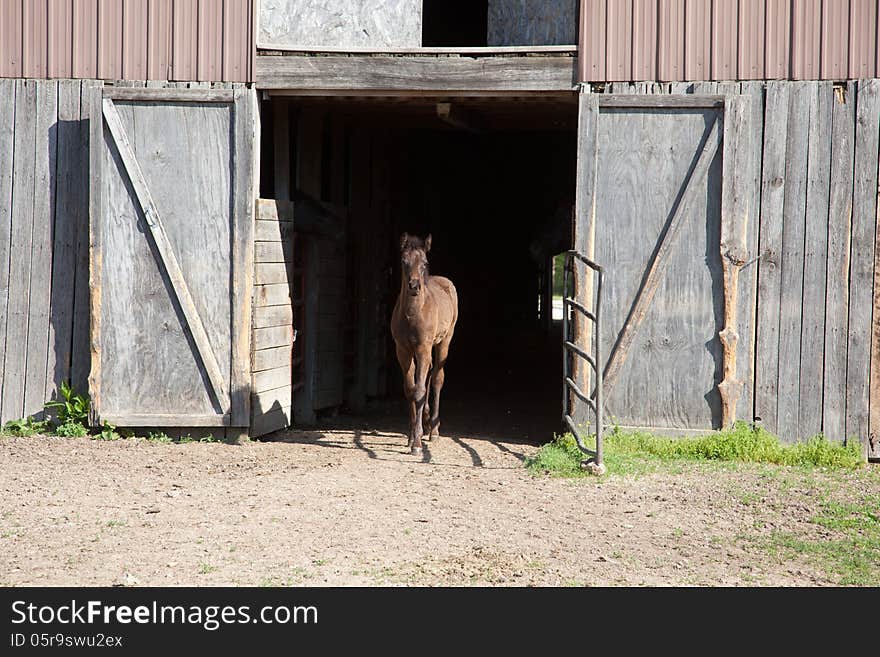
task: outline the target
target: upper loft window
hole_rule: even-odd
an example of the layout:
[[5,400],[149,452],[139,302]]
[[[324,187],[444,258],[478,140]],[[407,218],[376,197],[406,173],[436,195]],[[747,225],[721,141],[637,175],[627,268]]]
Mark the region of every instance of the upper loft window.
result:
[[422,47],[487,47],[488,11],[489,0],[424,0],[422,10]]
[[417,49],[421,47],[460,48],[519,46],[573,46],[576,42],[579,0],[274,0],[258,3],[260,9],[257,48],[265,50],[306,50],[311,51],[378,52]]

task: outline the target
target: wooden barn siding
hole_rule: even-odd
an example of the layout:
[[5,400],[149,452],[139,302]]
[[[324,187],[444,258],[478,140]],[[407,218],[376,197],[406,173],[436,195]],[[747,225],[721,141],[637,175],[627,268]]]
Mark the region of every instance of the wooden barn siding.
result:
[[581,0],[579,23],[580,81],[664,80],[761,80],[772,79],[817,80],[862,79],[880,76],[880,14],[876,0],[824,1],[812,0]]
[[[46,401],[56,396],[61,381],[70,381],[77,392],[86,392],[90,365],[89,336],[88,252],[89,162],[89,90],[103,83],[95,80],[1,80],[0,85],[0,423],[42,412]],[[118,86],[197,86],[211,83],[179,83],[123,81]],[[215,83],[216,87],[244,86],[230,83]]]
[[[749,244],[750,263],[743,268],[740,280],[741,293],[740,328],[752,334],[752,354],[737,361],[750,372],[739,371],[746,385],[737,412],[739,419],[755,418],[786,441],[808,438],[821,431],[832,440],[865,439],[880,433],[880,318],[874,281],[880,271],[875,241],[877,237],[878,163],[880,159],[880,79],[850,81],[836,88],[831,82],[637,83],[616,82],[605,85],[605,93],[741,93],[753,95],[751,126],[755,179],[751,201]],[[880,456],[875,440],[869,450]]]
[[[255,227],[255,266],[257,270],[254,289],[253,324],[254,337],[252,367],[252,417],[251,436],[258,436],[290,425],[292,404],[293,316],[292,290],[288,281],[292,280],[293,266],[293,211],[291,202],[258,199]],[[262,275],[261,268],[272,266],[283,270],[280,283],[270,282]]]
[[15,0],[0,0],[0,78],[97,78],[106,79],[249,82],[253,80],[255,0]]

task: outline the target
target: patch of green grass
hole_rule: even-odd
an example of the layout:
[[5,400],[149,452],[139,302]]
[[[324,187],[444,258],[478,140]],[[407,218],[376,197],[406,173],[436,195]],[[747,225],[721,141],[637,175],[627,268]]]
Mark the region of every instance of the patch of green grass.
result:
[[[857,468],[864,464],[860,446],[854,443],[844,445],[828,441],[824,436],[819,435],[805,442],[783,445],[776,436],[761,428],[739,422],[731,429],[713,432],[703,436],[674,438],[658,436],[642,431],[622,431],[616,428],[605,436],[604,445],[605,462],[609,473],[624,474],[635,474],[662,469],[668,472],[670,468],[682,470],[686,462],[701,461],[732,464],[743,462],[795,466],[838,468]],[[580,450],[571,434],[565,434],[544,445],[535,456],[526,460],[526,467],[535,474],[550,474],[556,476],[582,476],[587,473],[579,466],[586,456]]]
[[823,536],[815,537],[798,535],[790,532],[773,532],[768,540],[754,539],[769,553],[783,558],[802,557],[809,563],[824,570],[827,576],[841,586],[880,586],[880,495],[875,494],[866,496],[855,502],[840,502],[826,495],[820,505],[820,510],[809,521],[827,530]]
[[206,563],[201,563],[198,570],[199,574],[208,574],[217,570],[217,567],[211,565]]
[[107,527],[111,528],[119,526],[124,526],[128,523],[127,522],[126,520],[111,520],[107,522]]

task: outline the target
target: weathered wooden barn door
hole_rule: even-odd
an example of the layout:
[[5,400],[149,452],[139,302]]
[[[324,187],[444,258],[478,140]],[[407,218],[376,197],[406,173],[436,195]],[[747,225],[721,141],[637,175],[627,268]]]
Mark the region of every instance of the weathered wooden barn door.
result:
[[[600,341],[604,364],[605,421],[619,426],[705,430],[729,424],[738,417],[751,420],[751,406],[742,393],[752,340],[751,318],[737,286],[740,269],[750,260],[746,251],[748,161],[735,155],[740,147],[745,154],[745,97],[600,95],[582,93],[580,100],[577,217],[575,229],[575,248],[605,268]],[[581,325],[577,341],[588,346],[589,329]],[[590,286],[581,281],[580,294],[588,306]],[[586,386],[587,371],[577,372]]]
[[246,90],[107,88],[94,90],[91,100],[90,266],[92,363],[89,387],[93,402],[92,422],[134,427],[245,427],[249,424],[251,299],[253,270],[253,96]]

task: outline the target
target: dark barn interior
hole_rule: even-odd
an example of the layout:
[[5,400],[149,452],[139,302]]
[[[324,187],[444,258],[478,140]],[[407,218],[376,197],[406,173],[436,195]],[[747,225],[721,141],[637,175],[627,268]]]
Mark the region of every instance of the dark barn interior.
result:
[[[441,402],[441,424],[444,435],[498,436],[543,443],[561,428],[561,326],[547,317],[549,307],[539,310],[542,271],[529,252],[530,242],[547,231],[559,205],[574,198],[577,106],[574,95],[550,98],[274,98],[263,106],[262,196],[310,194],[340,213],[346,226],[344,302],[335,305],[337,334],[342,334],[338,404],[315,406],[316,418],[361,421],[368,415],[373,425],[385,414],[387,428],[401,431],[406,422],[401,375],[388,325],[399,287],[399,236],[404,232],[433,236],[430,272],[451,278],[458,290],[460,315],[452,344]],[[273,161],[278,144],[273,126],[279,113],[290,120],[290,190],[278,190],[273,179]],[[304,284],[322,286],[320,278],[327,273],[318,266]],[[316,314],[327,318],[326,303]],[[333,364],[317,358],[325,370]],[[298,338],[299,351],[308,347]],[[297,233],[299,239],[315,237]]]

